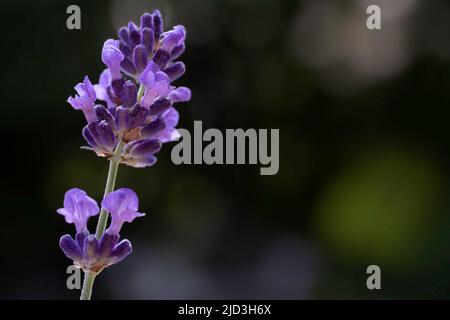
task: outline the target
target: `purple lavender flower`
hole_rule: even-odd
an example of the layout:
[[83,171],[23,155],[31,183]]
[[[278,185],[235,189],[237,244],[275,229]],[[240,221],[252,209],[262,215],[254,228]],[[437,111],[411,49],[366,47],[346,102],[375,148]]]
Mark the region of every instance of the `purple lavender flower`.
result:
[[64,207],[57,210],[58,213],[64,216],[67,223],[71,223],[75,224],[77,232],[80,232],[87,229],[87,222],[89,217],[97,215],[100,211],[96,201],[88,196],[85,191],[77,188],[74,188],[67,191],[64,198]]
[[79,83],[74,87],[78,94],[74,97],[69,97],[67,100],[72,107],[77,110],[82,110],[85,116],[88,123],[90,123],[96,120],[95,112],[94,111],[94,107],[96,99],[96,93],[92,84],[87,76],[85,76],[83,83]]
[[83,128],[82,134],[85,139],[91,147],[99,156],[110,157],[113,153],[117,142],[116,137],[114,133],[110,123],[105,120],[101,120],[90,123]]
[[[87,121],[81,133],[89,146],[84,148],[94,151],[98,156],[105,157],[110,160],[107,183],[95,235],[88,231],[87,224],[89,217],[99,214],[99,208],[96,202],[80,189],[71,189],[65,195],[63,208],[56,210],[70,223],[74,223],[77,231],[75,237],[66,234],[60,238],[60,246],[67,257],[73,260],[74,264],[85,271],[85,279],[80,299],[90,299],[95,276],[105,268],[124,259],[132,250],[131,244],[127,239],[120,241],[119,233],[124,223],[145,215],[138,211],[138,196],[130,189],[123,188],[114,191],[114,183],[120,163],[139,168],[150,166],[157,162],[156,155],[164,143],[176,140],[180,135],[176,128],[179,120],[179,114],[173,105],[179,102],[185,102],[191,100],[191,92],[189,88],[173,86],[173,82],[181,77],[186,71],[185,63],[177,60],[185,50],[186,29],[179,25],[168,31],[164,32],[162,15],[157,10],[152,13],[144,13],[141,17],[139,26],[132,22],[118,30],[118,39],[108,39],[103,46],[101,58],[106,67],[100,75],[98,84],[93,85],[87,76],[75,88],[77,95],[67,100],[74,108],[83,112]],[[107,230],[108,211],[111,216],[111,223]]]
[[175,127],[177,126],[179,119],[179,114],[176,110],[175,108],[170,108],[170,109],[166,111],[162,117],[163,118],[166,125],[166,127],[157,134],[156,137],[164,143],[178,140],[181,136]]
[[147,108],[151,106],[156,99],[161,98],[165,98],[171,91],[170,80],[167,74],[161,71],[159,71],[159,67],[153,62],[148,64],[148,65],[139,77],[139,81],[143,84],[145,88],[145,92],[140,103],[142,106]]
[[120,69],[120,65],[124,58],[124,56],[119,49],[119,41],[111,39],[108,39],[104,44],[102,52],[102,60],[104,64],[108,67],[110,74],[111,80],[116,80],[121,78]]
[[[163,21],[159,11],[155,11],[151,14],[145,13],[141,17],[139,26],[132,22],[118,31],[119,40],[109,39],[103,44],[102,61],[108,67],[102,73],[97,84],[93,86],[86,76],[84,83],[76,87],[79,96],[68,99],[74,108],[83,110],[88,121],[82,133],[91,150],[98,155],[109,159],[114,156],[119,142],[127,144],[117,151],[121,163],[136,167],[152,166],[156,161],[155,153],[159,152],[160,144],[176,140],[179,136],[176,126],[179,118],[178,112],[173,107],[174,103],[190,101],[191,92],[188,88],[173,86],[172,82],[185,74],[185,64],[177,60],[185,50],[186,29],[179,24],[167,32],[163,32]],[[136,153],[137,146],[149,144],[152,140],[158,140],[150,143],[156,148],[149,148],[147,153]],[[96,99],[104,102],[104,106],[96,104]]]
[[176,59],[178,57],[184,52],[185,46],[184,44],[186,36],[186,32],[185,27],[181,25],[177,25],[171,30],[163,34],[163,38],[162,43],[160,50],[164,50],[166,52],[170,55],[172,59]]
[[105,268],[122,260],[132,251],[132,245],[127,239],[120,241],[119,232],[124,222],[131,222],[137,217],[145,216],[138,212],[138,198],[133,190],[126,188],[122,188],[108,194],[104,199],[102,203],[103,207],[110,212],[112,217],[110,227],[98,240],[95,235],[89,233],[87,226],[87,222],[90,217],[99,214],[99,208],[95,200],[91,198],[82,190],[75,188],[66,192],[64,203],[64,208],[58,209],[57,212],[65,216],[66,222],[75,224],[77,233],[74,238],[67,234],[61,237],[60,242],[60,247],[68,258],[72,260],[76,266],[82,268],[86,271],[100,272]]
[[102,206],[110,212],[111,216],[111,222],[110,226],[106,232],[113,234],[119,234],[121,228],[124,222],[132,222],[135,218],[144,216],[146,214],[137,212],[138,208],[138,198],[135,192],[128,188],[122,188],[110,193],[104,198],[102,202]]

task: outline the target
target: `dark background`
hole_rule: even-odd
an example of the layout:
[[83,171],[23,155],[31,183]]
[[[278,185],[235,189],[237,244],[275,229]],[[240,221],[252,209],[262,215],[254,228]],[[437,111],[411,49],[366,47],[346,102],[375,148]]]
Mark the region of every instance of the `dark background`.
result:
[[[450,298],[449,108],[450,104],[450,3],[442,0],[364,0],[320,1],[267,0],[75,1],[9,1],[1,4],[2,44],[1,98],[2,176],[0,240],[0,299],[77,299],[80,292],[66,290],[66,268],[70,263],[57,246],[60,235],[75,232],[54,210],[62,206],[64,192],[71,187],[80,187],[100,201],[107,173],[107,161],[81,149],[83,116],[65,103],[85,74],[95,83],[103,67],[100,57],[103,41],[116,35],[117,28],[146,11],[159,8],[166,19],[166,29],[181,22],[188,30],[187,49],[183,59],[189,70],[177,83],[192,88],[192,101],[178,106],[181,116],[180,127],[192,129],[194,120],[202,120],[205,128],[280,128],[280,170],[276,176],[260,176],[258,165],[173,165],[170,160],[171,145],[165,145],[155,166],[143,170],[120,166],[117,187],[132,187],[140,196],[140,210],[148,215],[124,227],[122,234],[134,244],[134,252],[126,260],[102,273],[95,282],[93,298],[138,299],[205,299],[402,298]],[[369,291],[366,287],[366,268],[373,263],[382,267],[382,290]],[[379,4],[382,11],[382,30],[370,32],[366,27],[367,5]],[[66,7],[72,3],[81,6],[82,30],[66,29]]]

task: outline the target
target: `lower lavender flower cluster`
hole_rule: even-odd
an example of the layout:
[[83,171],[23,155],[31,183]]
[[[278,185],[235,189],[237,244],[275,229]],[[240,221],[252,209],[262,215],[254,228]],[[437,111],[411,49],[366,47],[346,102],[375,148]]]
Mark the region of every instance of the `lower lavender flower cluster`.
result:
[[65,217],[66,222],[75,224],[76,232],[75,238],[68,234],[61,237],[60,242],[60,246],[67,257],[73,261],[75,266],[82,268],[85,272],[92,271],[98,274],[105,268],[122,260],[132,251],[132,246],[129,240],[120,240],[119,233],[124,222],[131,222],[137,217],[145,216],[138,212],[138,198],[133,190],[126,188],[122,188],[108,194],[102,201],[102,206],[110,212],[111,216],[111,222],[109,227],[98,240],[94,233],[91,235],[87,227],[88,218],[99,214],[99,207],[96,201],[90,197],[81,189],[73,188],[66,192],[64,199],[64,207],[57,210],[57,212]]

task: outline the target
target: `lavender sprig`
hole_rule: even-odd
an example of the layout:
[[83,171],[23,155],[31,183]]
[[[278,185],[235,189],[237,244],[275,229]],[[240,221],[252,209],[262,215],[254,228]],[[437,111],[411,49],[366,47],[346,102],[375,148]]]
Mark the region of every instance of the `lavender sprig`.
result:
[[[177,60],[185,50],[186,29],[180,25],[164,33],[162,16],[157,9],[152,14],[144,13],[141,17],[139,26],[131,22],[125,27],[119,28],[118,39],[109,39],[105,41],[100,58],[107,67],[100,75],[98,84],[93,85],[87,76],[75,88],[77,94],[67,100],[74,109],[82,110],[88,124],[82,129],[82,134],[88,146],[82,148],[94,151],[98,156],[107,158],[110,162],[101,211],[95,201],[82,190],[76,188],[67,191],[64,200],[64,207],[57,211],[70,223],[74,223],[77,231],[76,236],[64,235],[60,240],[60,246],[66,256],[86,272],[80,299],[87,300],[91,298],[93,284],[96,276],[106,268],[124,259],[132,250],[131,243],[127,240],[119,241],[120,237],[119,233],[124,222],[129,222],[144,215],[138,212],[138,196],[130,189],[123,188],[113,192],[120,163],[139,168],[155,165],[157,160],[156,156],[163,144],[178,139],[180,135],[176,128],[180,116],[173,106],[176,102],[190,101],[191,95],[189,88],[172,86],[172,82],[185,74],[185,64]],[[88,232],[87,225],[88,219],[99,214],[95,235]],[[110,225],[107,230],[108,212],[112,217]]]

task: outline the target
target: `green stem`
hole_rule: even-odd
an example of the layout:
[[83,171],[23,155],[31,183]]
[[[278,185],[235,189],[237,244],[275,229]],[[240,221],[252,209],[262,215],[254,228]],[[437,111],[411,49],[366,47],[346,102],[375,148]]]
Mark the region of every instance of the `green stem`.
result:
[[[114,153],[114,154],[110,160],[108,174],[104,193],[104,197],[108,194],[114,190],[118,169],[120,162],[120,157],[124,147],[125,143],[121,140],[118,144]],[[80,300],[90,300],[92,294],[92,290],[94,282],[96,275],[96,273],[92,271],[87,271],[85,274]],[[102,207],[99,217],[96,230],[96,235],[97,239],[100,239],[106,228],[108,217],[108,213],[106,209]]]
[[96,276],[97,275],[93,272],[92,271],[85,273],[85,275],[82,289],[81,293],[80,300],[90,300],[91,298],[93,284]]
[[140,103],[145,92],[145,88],[143,84],[140,84],[140,86],[138,90],[137,99],[138,103]]
[[[123,150],[124,142],[120,141],[115,151],[114,156],[110,159],[110,163],[108,173],[104,194],[104,198],[108,194],[114,190],[118,169],[120,161],[120,156]],[[100,239],[106,228],[108,217],[108,213],[105,208],[102,208],[99,217],[96,230],[96,235],[97,239]]]

